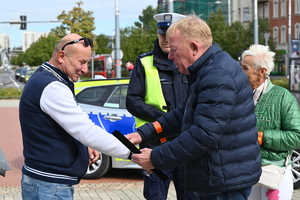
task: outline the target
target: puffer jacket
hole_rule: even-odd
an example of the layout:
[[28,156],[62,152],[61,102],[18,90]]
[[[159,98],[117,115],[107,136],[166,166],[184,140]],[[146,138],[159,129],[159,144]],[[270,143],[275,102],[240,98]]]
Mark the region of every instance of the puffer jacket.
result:
[[155,134],[155,130],[152,124],[148,123],[137,129],[143,140],[150,140],[165,134],[172,133],[178,133],[181,129],[181,134],[174,140],[159,147],[154,148],[151,154],[151,160],[155,168],[163,169],[170,168],[184,163],[184,183],[187,190],[195,191],[203,195],[211,195],[250,187],[258,182],[261,172],[261,161],[259,153],[260,149],[257,138],[256,117],[254,111],[254,105],[252,97],[252,91],[248,79],[237,62],[234,60],[215,43],[191,66],[188,68],[191,79],[190,81],[191,85],[187,100],[184,104],[172,112],[168,113],[157,120],[161,124],[163,131],[161,134]]
[[[147,121],[152,122],[166,113],[152,105],[145,103],[145,98],[147,90],[146,87],[146,79],[144,67],[141,62],[141,59],[147,56],[153,56],[153,65],[157,68],[159,75],[162,90],[164,98],[165,99],[168,112],[182,104],[186,98],[189,85],[188,84],[188,79],[186,75],[180,73],[171,60],[168,60],[168,54],[164,53],[161,49],[159,45],[158,40],[156,40],[154,46],[154,50],[143,54],[139,55],[135,62],[135,66],[132,72],[128,88],[126,100],[126,107],[129,112],[134,116]],[[161,144],[159,140],[149,142],[147,141],[140,144],[140,147],[145,147],[152,148]],[[167,141],[171,140],[175,137],[167,137]]]
[[296,98],[287,90],[279,86],[274,85],[270,82],[269,82],[265,92],[262,96],[260,100],[256,105],[255,110],[257,117],[257,123],[258,131],[264,131],[263,143],[261,147],[261,156],[263,165],[270,164],[274,164],[281,167],[285,166],[285,160],[290,152],[300,147],[300,113],[298,104]]

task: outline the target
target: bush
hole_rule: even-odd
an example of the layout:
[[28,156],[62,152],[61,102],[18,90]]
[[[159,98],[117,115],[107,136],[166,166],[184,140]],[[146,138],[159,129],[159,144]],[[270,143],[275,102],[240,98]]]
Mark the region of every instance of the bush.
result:
[[277,85],[285,88],[289,90],[289,80],[286,78],[281,78],[279,79],[271,79],[271,82],[275,85]]
[[22,92],[23,91],[17,88],[9,87],[11,88],[0,88],[0,98],[3,99],[19,99],[21,96]]

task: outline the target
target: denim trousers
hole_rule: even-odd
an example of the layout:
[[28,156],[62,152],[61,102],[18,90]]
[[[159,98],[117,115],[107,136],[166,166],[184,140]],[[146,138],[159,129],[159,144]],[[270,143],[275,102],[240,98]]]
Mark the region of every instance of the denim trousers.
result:
[[251,191],[251,187],[247,187],[249,188],[246,188],[239,190],[230,191],[214,195],[208,196],[201,196],[199,193],[195,192],[195,193],[199,198],[201,200],[247,200],[248,196],[249,196]]
[[66,184],[62,184],[47,182],[32,178],[24,174],[22,174],[21,186],[22,192],[22,199],[25,200],[73,200],[74,193],[74,189],[73,185]]

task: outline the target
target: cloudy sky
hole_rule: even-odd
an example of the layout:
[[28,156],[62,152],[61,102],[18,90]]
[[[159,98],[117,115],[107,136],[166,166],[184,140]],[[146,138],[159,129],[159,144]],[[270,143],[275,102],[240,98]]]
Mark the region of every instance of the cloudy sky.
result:
[[[27,21],[57,21],[57,16],[61,14],[64,9],[67,12],[77,6],[76,2],[79,2],[79,0],[0,0],[0,22],[4,22],[14,20],[20,21],[20,15],[27,15]],[[94,32],[97,35],[101,34],[114,35],[115,31],[114,29],[115,25],[115,13],[116,7],[115,0],[80,0],[84,3],[81,7],[86,11],[92,11],[96,28]],[[157,0],[118,0],[119,14],[119,24],[120,28],[134,25],[134,22],[139,21],[138,16],[142,14],[142,10],[148,6],[157,7]],[[0,23],[0,33],[5,33],[10,34],[11,48],[22,45],[22,32],[25,30],[20,30],[20,25],[12,25],[5,23]],[[27,23],[27,30],[39,32],[48,32],[53,28],[60,25],[60,23]]]

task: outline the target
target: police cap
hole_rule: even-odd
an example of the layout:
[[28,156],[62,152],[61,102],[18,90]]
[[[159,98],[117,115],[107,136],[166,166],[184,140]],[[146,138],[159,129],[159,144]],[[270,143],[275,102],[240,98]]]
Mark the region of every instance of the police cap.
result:
[[157,33],[160,34],[166,34],[167,30],[172,23],[177,21],[187,16],[175,13],[162,13],[160,14],[154,15],[153,18],[158,22],[157,27]]

